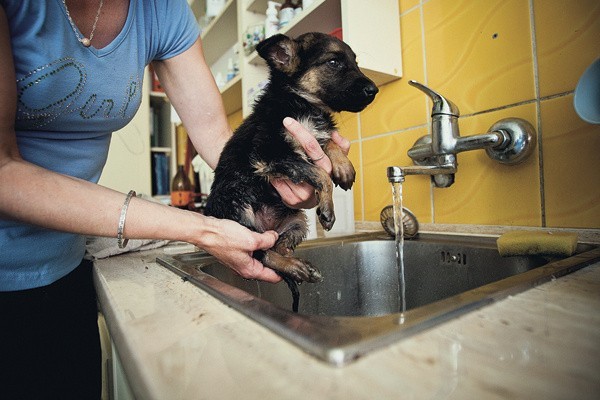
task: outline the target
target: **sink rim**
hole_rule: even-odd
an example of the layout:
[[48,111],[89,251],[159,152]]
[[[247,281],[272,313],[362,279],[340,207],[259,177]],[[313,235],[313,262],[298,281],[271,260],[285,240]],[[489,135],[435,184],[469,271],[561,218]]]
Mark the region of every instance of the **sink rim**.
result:
[[[218,299],[324,362],[337,366],[343,366],[374,350],[385,346],[497,301],[573,272],[600,260],[600,247],[593,248],[567,258],[551,262],[533,269],[402,313],[396,313],[379,316],[328,316],[295,314],[247,292],[223,282],[195,267],[184,264],[175,258],[167,255],[157,257],[157,262]],[[383,232],[372,232],[303,242],[302,247],[315,247],[380,239],[392,240]],[[495,244],[495,237],[486,237],[475,235],[459,235],[440,233],[421,234],[421,239],[476,240],[483,244]],[[216,260],[210,254],[206,253],[206,260]]]

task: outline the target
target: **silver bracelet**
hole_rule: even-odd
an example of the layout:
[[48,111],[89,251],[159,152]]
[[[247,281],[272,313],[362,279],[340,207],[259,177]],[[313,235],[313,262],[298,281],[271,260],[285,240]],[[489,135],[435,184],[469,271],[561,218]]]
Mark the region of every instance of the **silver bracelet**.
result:
[[118,228],[117,235],[118,246],[121,250],[127,246],[128,240],[123,237],[125,223],[127,211],[130,201],[132,197],[136,196],[136,192],[134,190],[130,190],[126,197],[126,198],[121,210]]

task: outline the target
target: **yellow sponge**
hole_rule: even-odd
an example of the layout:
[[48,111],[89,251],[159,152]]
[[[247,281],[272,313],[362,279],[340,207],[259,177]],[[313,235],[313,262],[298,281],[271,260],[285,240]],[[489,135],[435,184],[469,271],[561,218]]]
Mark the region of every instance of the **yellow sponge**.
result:
[[575,252],[577,244],[577,234],[572,232],[559,232],[527,231],[510,231],[503,234],[497,239],[497,246],[501,256],[534,255],[570,256]]

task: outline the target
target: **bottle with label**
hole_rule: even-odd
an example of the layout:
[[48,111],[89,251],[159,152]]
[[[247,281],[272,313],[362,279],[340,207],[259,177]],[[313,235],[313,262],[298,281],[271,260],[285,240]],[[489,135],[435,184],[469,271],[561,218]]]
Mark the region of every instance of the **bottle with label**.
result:
[[265,30],[264,28],[265,38],[271,37],[276,34],[279,28],[279,23],[277,7],[281,5],[274,1],[268,1],[268,7],[266,11]]
[[294,9],[294,7],[291,1],[292,0],[286,0],[282,5],[280,10],[279,13],[279,27],[280,29],[288,24],[293,18],[295,14]]
[[191,182],[188,176],[185,172],[183,165],[178,165],[178,169],[176,174],[172,181],[171,190],[171,205],[178,208],[185,209],[189,209],[190,205],[193,201],[193,197],[192,186]]

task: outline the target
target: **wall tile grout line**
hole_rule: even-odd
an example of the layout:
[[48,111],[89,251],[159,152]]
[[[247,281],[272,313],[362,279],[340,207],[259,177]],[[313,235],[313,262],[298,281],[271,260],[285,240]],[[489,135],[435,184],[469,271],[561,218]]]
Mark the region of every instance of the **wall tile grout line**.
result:
[[[544,101],[568,96],[573,94],[573,91],[568,91],[566,92],[560,93],[539,98],[539,100],[535,99],[526,100],[521,102],[511,104],[466,114],[461,115],[460,118],[467,118],[512,108]],[[379,133],[366,137],[362,137],[362,133],[358,139],[351,140],[351,143],[357,143],[365,141],[373,140],[392,135],[394,135],[412,131],[423,128],[430,128],[429,122],[424,124],[416,125],[401,129]],[[428,105],[426,107],[429,112]],[[428,134],[430,133],[428,129]],[[356,115],[360,115],[360,113]]]
[[388,136],[399,134],[406,132],[414,131],[415,130],[424,128],[428,125],[426,124],[421,124],[423,125],[410,126],[412,127],[391,131],[385,132],[366,137],[363,138],[361,133],[361,137],[358,139],[351,141],[351,143],[361,142],[373,140]]
[[533,68],[536,103],[537,125],[537,139],[539,166],[540,202],[541,226],[546,227],[545,190],[544,177],[543,144],[542,132],[543,130],[541,114],[541,105],[539,77],[539,68],[537,54],[537,41],[536,36],[535,13],[533,0],[529,0],[531,33],[532,53]]

